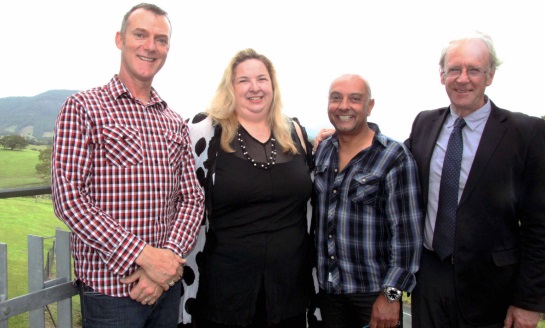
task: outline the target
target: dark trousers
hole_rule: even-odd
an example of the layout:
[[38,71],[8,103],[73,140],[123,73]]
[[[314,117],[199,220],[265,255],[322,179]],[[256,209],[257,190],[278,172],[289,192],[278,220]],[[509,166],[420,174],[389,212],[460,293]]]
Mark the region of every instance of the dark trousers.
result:
[[[458,306],[457,299],[455,294],[453,265],[451,259],[448,258],[442,262],[434,252],[424,249],[417,278],[417,284],[411,296],[412,327],[456,328],[468,328],[477,326],[470,326],[461,316]],[[496,324],[484,326],[479,326],[479,328],[490,328],[503,327],[503,321]]]
[[[251,324],[245,327],[248,328],[307,328],[306,316],[304,312],[300,315],[284,320],[278,324],[268,325],[266,309],[265,294],[264,286],[261,285],[258,296],[255,313]],[[198,328],[239,328],[240,326],[222,324],[200,318],[193,316],[193,327]]]
[[78,281],[78,288],[80,295],[83,328],[142,328],[146,327],[163,328],[176,328],[178,323],[178,317],[180,301],[181,287],[181,282],[177,283],[166,292],[164,292],[154,305],[143,305],[128,297],[113,297],[96,292],[91,288],[84,285]]
[[[373,305],[377,299],[379,293],[361,294],[327,294],[321,289],[319,294],[320,304],[320,310],[324,327],[329,328],[344,328],[363,327],[369,324],[371,317]],[[400,305],[400,327],[402,327],[403,321],[403,313],[401,303]]]
[[[306,318],[304,314],[301,315],[287,319],[277,324],[274,324],[270,326],[264,321],[255,321],[245,328],[306,328]],[[201,328],[239,328],[243,326],[226,325],[213,322],[201,319],[197,319],[192,327]]]

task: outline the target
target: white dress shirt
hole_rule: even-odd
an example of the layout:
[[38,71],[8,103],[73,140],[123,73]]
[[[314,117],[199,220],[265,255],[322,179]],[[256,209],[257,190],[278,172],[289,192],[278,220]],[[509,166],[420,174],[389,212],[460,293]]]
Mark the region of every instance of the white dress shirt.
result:
[[[430,172],[427,211],[426,215],[424,237],[424,246],[428,249],[433,250],[432,245],[437,214],[440,184],[444,159],[448,141],[456,120],[459,116],[450,107],[450,113],[443,125],[435,146],[430,163]],[[478,147],[487,121],[491,111],[491,104],[489,99],[484,106],[464,118],[467,125],[462,129],[463,145],[463,153],[459,185],[458,201],[460,200]]]

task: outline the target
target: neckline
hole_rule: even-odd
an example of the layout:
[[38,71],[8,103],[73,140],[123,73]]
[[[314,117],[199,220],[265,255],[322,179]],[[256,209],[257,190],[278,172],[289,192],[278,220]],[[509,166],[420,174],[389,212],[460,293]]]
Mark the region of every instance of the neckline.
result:
[[[264,144],[255,138],[246,130],[240,124],[239,126],[236,137],[244,157],[255,167],[259,167],[267,170],[271,168],[276,164],[276,157],[277,153],[275,144],[276,140],[272,134]],[[267,143],[270,143],[271,151],[269,156],[267,156],[267,162],[265,163],[254,160],[250,155],[246,148],[246,146],[244,143],[244,137],[241,132],[240,128],[257,143],[266,148]]]

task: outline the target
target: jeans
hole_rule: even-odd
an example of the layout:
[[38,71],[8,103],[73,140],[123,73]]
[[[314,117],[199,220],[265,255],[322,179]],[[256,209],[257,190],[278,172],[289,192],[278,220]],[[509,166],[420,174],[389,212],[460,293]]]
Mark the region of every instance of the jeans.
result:
[[83,328],[142,328],[146,327],[169,328],[177,328],[181,289],[181,281],[177,283],[166,292],[164,292],[154,305],[143,305],[128,297],[113,297],[96,292],[91,288],[78,281],[77,284],[80,296]]

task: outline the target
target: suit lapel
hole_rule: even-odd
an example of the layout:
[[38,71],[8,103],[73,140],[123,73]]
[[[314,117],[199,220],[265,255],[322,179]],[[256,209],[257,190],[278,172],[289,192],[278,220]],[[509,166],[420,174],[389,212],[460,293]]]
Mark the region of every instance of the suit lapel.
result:
[[428,193],[430,169],[433,152],[435,148],[436,142],[444,122],[450,111],[448,107],[443,111],[438,111],[436,116],[431,119],[429,125],[429,131],[428,138],[426,138],[427,141],[423,150],[424,166],[422,169],[423,174],[422,175],[423,196],[427,204]]
[[469,196],[474,188],[478,183],[480,178],[485,171],[491,159],[507,129],[507,128],[503,122],[507,119],[507,115],[499,109],[492,103],[492,109],[481,138],[465,187],[459,205],[462,205]]

